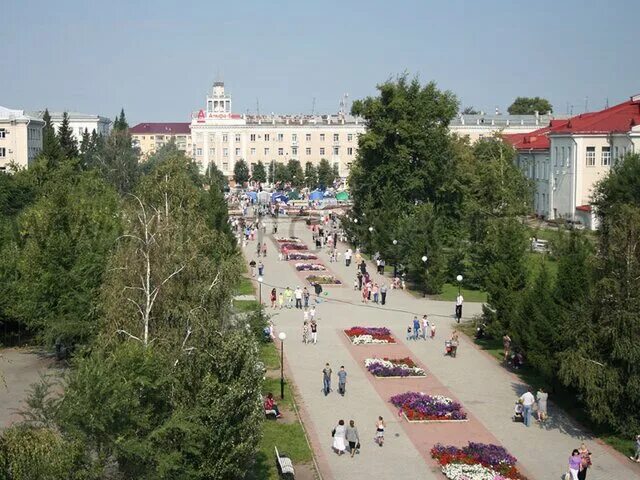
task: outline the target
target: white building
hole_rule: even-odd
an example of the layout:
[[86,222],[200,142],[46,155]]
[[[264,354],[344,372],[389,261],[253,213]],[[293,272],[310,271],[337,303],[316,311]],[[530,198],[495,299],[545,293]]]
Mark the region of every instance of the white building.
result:
[[11,164],[24,168],[30,166],[38,154],[42,150],[43,140],[43,134],[44,122],[40,119],[28,115],[22,110],[16,110],[10,109],[0,106],[0,171],[7,171]]
[[[82,141],[82,136],[85,130],[90,134],[95,130],[98,135],[109,136],[112,126],[112,120],[106,117],[92,114],[87,114],[75,112],[67,112],[69,119],[69,125],[78,144]],[[63,112],[49,112],[51,118],[51,122],[57,133],[62,122]],[[30,113],[33,117],[42,118],[44,114],[44,110]]]
[[636,95],[628,101],[601,111],[583,114],[564,120],[554,120],[546,127],[527,134],[504,136],[518,151],[517,163],[534,183],[535,189],[533,204],[535,213],[541,217],[549,219],[563,218],[580,222],[589,228],[597,228],[596,219],[591,207],[592,195],[596,183],[607,175],[614,164],[626,154],[640,151],[640,95]]
[[243,158],[251,167],[261,161],[267,166],[271,161],[286,163],[292,159],[299,160],[303,167],[308,161],[317,166],[321,159],[327,159],[332,166],[337,166],[341,176],[346,177],[350,167],[356,156],[359,135],[365,130],[362,120],[345,114],[315,116],[305,115],[265,115],[257,116],[233,114],[231,97],[226,93],[223,82],[215,82],[211,94],[207,96],[205,108],[193,113],[191,124],[191,138],[194,158],[204,170],[209,163],[213,163],[227,176],[232,176],[235,162]]
[[549,124],[553,119],[567,118],[560,115],[545,114],[543,115],[537,114],[533,115],[471,114],[459,114],[450,122],[449,127],[450,131],[460,136],[468,136],[472,143],[482,138],[489,138],[493,136],[497,133],[510,134],[521,134],[528,133],[541,128]]

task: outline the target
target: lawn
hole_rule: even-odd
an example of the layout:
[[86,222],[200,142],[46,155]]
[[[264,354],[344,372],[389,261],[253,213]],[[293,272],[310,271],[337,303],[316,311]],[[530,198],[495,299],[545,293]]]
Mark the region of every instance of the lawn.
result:
[[[485,303],[487,300],[487,295],[484,291],[462,288],[461,291],[465,302],[480,302]],[[458,286],[450,283],[445,283],[441,293],[435,297],[436,300],[447,301],[455,301],[458,293]]]
[[258,302],[254,300],[234,300],[233,302],[234,310],[238,313],[246,313],[253,312],[258,306]]
[[252,282],[250,278],[245,277],[241,277],[239,285],[237,289],[236,295],[254,295],[256,294],[254,282]]

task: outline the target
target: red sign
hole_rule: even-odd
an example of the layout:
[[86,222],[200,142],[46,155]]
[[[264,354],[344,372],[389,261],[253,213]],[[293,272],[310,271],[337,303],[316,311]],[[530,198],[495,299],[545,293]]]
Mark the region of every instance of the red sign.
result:
[[204,122],[205,122],[205,113],[202,109],[198,112],[197,121],[201,123]]

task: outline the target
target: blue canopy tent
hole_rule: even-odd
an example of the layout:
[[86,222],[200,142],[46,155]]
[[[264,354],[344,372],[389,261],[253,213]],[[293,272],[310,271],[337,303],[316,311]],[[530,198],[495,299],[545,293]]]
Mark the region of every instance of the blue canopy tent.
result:
[[278,192],[274,193],[273,192],[271,199],[272,203],[275,203],[279,201],[284,203],[288,203],[289,200],[287,196],[282,193]]
[[309,199],[313,201],[319,200],[322,200],[324,196],[322,191],[317,190],[310,192]]
[[256,192],[252,191],[247,191],[246,193],[247,197],[251,199],[253,202],[257,201],[258,196]]

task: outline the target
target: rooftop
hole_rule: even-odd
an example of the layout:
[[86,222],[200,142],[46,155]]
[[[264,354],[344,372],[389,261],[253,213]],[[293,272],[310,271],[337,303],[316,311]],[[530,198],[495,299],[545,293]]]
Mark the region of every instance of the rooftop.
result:
[[[95,114],[89,114],[78,112],[74,112],[70,111],[66,112],[70,120],[80,121],[85,120],[95,120],[110,123],[113,121],[109,118]],[[52,121],[56,122],[62,120],[63,114],[64,112],[49,111]],[[29,115],[38,118],[43,118],[44,110],[28,112]]]
[[130,134],[164,134],[169,135],[186,134],[190,134],[190,123],[184,122],[174,122],[170,123],[140,123],[129,129]]
[[0,120],[7,120],[30,121],[35,121],[41,123],[42,121],[38,118],[30,115],[23,110],[11,109],[6,107],[0,106]]
[[504,127],[515,126],[543,126],[556,119],[568,118],[566,116],[549,114],[539,115],[526,115],[478,114],[458,114],[450,123],[451,126],[487,125]]

